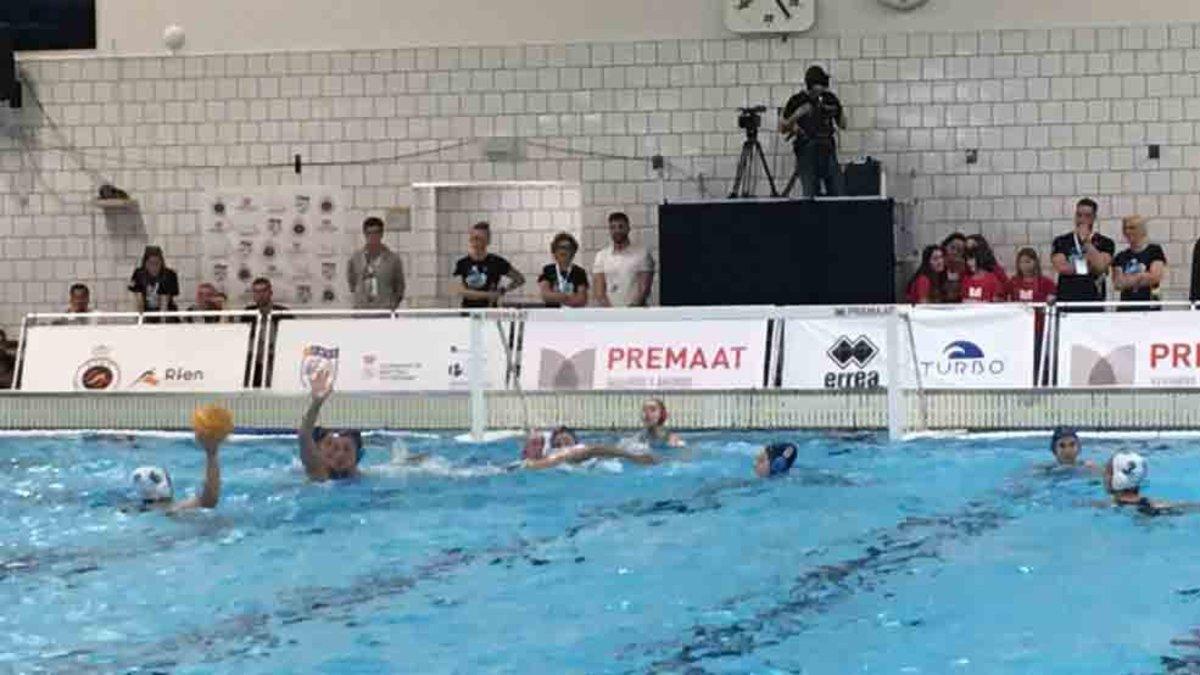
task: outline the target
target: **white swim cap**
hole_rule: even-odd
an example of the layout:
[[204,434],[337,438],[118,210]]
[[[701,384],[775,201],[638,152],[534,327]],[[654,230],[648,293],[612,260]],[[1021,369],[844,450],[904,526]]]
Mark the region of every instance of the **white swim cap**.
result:
[[1139,488],[1148,473],[1147,461],[1139,454],[1132,452],[1118,452],[1112,456],[1110,463],[1112,476],[1110,486],[1112,491],[1134,490]]
[[164,468],[147,466],[135,469],[132,475],[132,482],[140,497],[145,501],[163,501],[173,499],[173,490],[169,474]]

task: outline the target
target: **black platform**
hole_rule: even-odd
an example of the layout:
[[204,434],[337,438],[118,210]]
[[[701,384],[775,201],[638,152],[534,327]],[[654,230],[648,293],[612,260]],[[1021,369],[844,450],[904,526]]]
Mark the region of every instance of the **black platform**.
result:
[[870,304],[895,302],[894,205],[892,199],[856,198],[849,199],[729,201],[666,204],[659,208],[660,302],[665,306],[763,304],[795,305],[816,304]]

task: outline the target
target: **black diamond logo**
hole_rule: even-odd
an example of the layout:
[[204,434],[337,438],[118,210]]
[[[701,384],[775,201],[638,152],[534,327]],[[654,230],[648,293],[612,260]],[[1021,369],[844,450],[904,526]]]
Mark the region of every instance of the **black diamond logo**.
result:
[[878,348],[865,336],[860,336],[852,340],[845,336],[839,337],[826,353],[842,370],[849,367],[852,363],[861,369],[867,366],[875,357],[878,353]]

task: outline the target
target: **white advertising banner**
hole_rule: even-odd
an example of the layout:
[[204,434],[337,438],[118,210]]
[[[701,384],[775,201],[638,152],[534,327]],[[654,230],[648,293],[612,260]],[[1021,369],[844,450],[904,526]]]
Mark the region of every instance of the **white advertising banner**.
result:
[[767,319],[647,321],[601,321],[593,323],[531,319],[525,323],[520,384],[526,390],[754,389],[763,387],[766,352]]
[[[980,305],[949,308],[916,307],[908,310],[908,319],[898,315],[898,342],[901,349],[899,370],[905,387],[943,388],[1021,388],[1033,385],[1034,359],[1034,312],[1021,305]],[[835,316],[789,318],[785,325],[783,387],[797,389],[870,389],[888,386],[886,349],[889,312],[881,309],[868,311],[837,310]]]
[[164,324],[133,326],[34,326],[27,329],[21,390],[37,392],[110,391],[229,392],[243,389],[251,324]]
[[251,283],[257,276],[272,280],[275,302],[301,308],[316,308],[348,306],[346,267],[353,240],[344,229],[346,198],[341,188],[313,186],[256,187],[217,189],[207,195],[206,210],[202,215],[202,278],[228,294],[228,309],[251,304]]
[[1200,385],[1200,312],[1157,312],[1069,313],[1061,315],[1059,326],[1058,353],[1058,385],[1075,386],[1195,387]]
[[[411,391],[464,391],[469,389],[470,336],[471,320],[467,318],[442,318],[354,319],[306,319],[280,322],[277,338],[272,390],[291,393],[306,391],[313,371],[325,364],[333,367],[336,390],[352,392]],[[504,389],[507,372],[506,350],[496,321],[488,321],[483,325],[486,365],[486,388]],[[502,323],[505,341],[509,334],[509,323]]]

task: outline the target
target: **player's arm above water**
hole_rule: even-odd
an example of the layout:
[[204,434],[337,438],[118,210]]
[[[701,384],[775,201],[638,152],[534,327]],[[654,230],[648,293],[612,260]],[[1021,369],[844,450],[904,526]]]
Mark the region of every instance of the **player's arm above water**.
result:
[[203,485],[199,494],[189,499],[173,504],[169,510],[172,513],[202,508],[211,509],[217,506],[220,498],[221,482],[219,452],[220,440],[213,438],[203,438],[197,433],[197,442],[204,449],[206,457],[205,464],[205,475]]
[[658,458],[651,454],[634,452],[610,446],[579,446],[574,448],[566,449],[545,457],[524,460],[524,466],[528,469],[543,469],[550,468],[564,464],[576,464],[594,459],[619,459],[645,465],[653,465],[659,462]]
[[298,428],[298,437],[301,461],[309,478],[315,480],[325,480],[329,478],[327,468],[318,460],[316,442],[314,435],[314,431],[321,408],[333,391],[330,372],[326,369],[319,369],[311,379],[311,400]]

